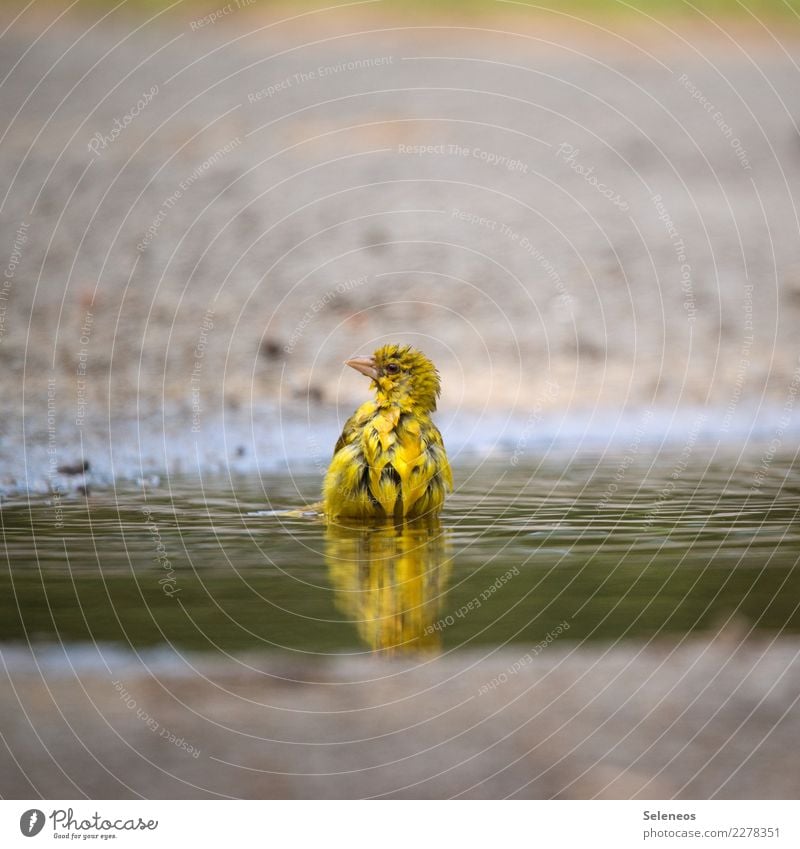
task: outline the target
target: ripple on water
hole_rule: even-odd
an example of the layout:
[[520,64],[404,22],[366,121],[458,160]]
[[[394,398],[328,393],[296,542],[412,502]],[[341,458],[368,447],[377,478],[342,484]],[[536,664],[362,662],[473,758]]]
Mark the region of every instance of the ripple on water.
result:
[[330,527],[318,518],[272,515],[265,511],[301,507],[319,498],[319,476],[245,476],[215,480],[166,479],[160,488],[118,487],[60,503],[63,527],[57,527],[54,499],[46,496],[6,501],[0,512],[7,563],[1,597],[0,640],[169,646],[213,651],[260,648],[325,654],[363,650],[439,650],[482,644],[535,643],[564,621],[571,624],[565,640],[614,639],[715,627],[733,615],[770,631],[800,630],[795,601],[800,595],[797,471],[791,458],[775,458],[762,487],[752,487],[758,464],[750,461],[731,467],[700,462],[675,479],[673,460],[643,457],[620,473],[619,457],[523,468],[489,463],[456,469],[456,481],[466,481],[448,502],[439,525],[429,528]]

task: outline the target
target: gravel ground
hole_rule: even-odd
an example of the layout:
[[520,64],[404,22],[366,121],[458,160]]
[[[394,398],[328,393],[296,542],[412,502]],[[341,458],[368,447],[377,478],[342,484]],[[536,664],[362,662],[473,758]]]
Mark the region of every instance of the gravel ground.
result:
[[68,666],[59,650],[38,655],[36,670],[27,651],[6,650],[6,677],[14,686],[0,686],[0,727],[7,746],[0,754],[0,796],[33,798],[194,798],[198,797],[301,798],[405,797],[416,798],[798,798],[800,786],[796,755],[800,715],[794,708],[800,692],[800,641],[744,641],[725,632],[715,639],[578,649],[554,645],[528,663],[523,649],[498,651],[487,658],[462,653],[415,664],[346,658],[320,666],[257,655],[226,663],[190,656],[185,662],[144,655],[139,662],[118,652],[106,652],[107,674],[92,650],[71,653]]
[[756,419],[767,428],[797,387],[800,260],[795,193],[800,182],[800,141],[795,123],[797,32],[652,24],[612,32],[595,25],[514,17],[416,25],[407,19],[328,12],[284,24],[239,12],[212,23],[184,13],[147,24],[114,15],[90,29],[87,20],[22,16],[0,41],[0,221],[2,389],[12,408],[0,423],[3,484],[46,485],[51,457],[70,463],[83,453],[107,475],[190,464],[220,467],[243,441],[257,464],[308,453],[304,437],[285,433],[307,417],[331,422],[324,439],[367,389],[340,366],[343,359],[389,338],[416,343],[430,354],[444,373],[444,427],[467,421],[463,443],[477,431],[490,443],[515,421],[578,421],[580,434],[597,427],[596,416],[638,415],[646,406],[658,410],[653,426],[705,406],[714,412],[713,429],[745,438]]

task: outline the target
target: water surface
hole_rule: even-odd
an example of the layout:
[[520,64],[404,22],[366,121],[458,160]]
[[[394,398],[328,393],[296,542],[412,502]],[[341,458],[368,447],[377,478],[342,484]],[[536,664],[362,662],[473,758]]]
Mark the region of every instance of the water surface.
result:
[[457,487],[438,523],[400,527],[365,525],[332,528],[319,519],[263,515],[269,508],[301,506],[319,498],[319,474],[166,479],[157,484],[6,501],[0,510],[5,561],[0,592],[0,641],[7,643],[115,644],[136,649],[165,646],[225,653],[256,649],[321,655],[406,650],[432,651],[516,643],[532,647],[545,640],[610,641],[717,628],[731,620],[765,632],[799,632],[800,474],[791,457],[773,458],[765,469],[760,456],[714,458],[661,453],[657,456],[562,457],[516,466],[507,461],[462,463],[455,471]]

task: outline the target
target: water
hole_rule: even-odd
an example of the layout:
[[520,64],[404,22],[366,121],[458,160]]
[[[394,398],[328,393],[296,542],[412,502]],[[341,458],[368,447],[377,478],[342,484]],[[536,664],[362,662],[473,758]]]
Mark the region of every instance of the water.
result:
[[91,494],[7,500],[0,510],[6,566],[0,579],[0,643],[80,646],[93,643],[145,650],[169,647],[225,653],[260,650],[320,655],[443,650],[546,642],[631,639],[720,628],[730,621],[768,632],[800,632],[799,516],[800,470],[791,457],[699,457],[697,449],[690,458],[685,454],[552,458],[516,468],[507,461],[462,463],[456,470],[457,487],[438,523],[404,527],[329,527],[319,519],[262,515],[269,508],[301,506],[319,498],[319,474],[167,479],[158,487],[123,486]]

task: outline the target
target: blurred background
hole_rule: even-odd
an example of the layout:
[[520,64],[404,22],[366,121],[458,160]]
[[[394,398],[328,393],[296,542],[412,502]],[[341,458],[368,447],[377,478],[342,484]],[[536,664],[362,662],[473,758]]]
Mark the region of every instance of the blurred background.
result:
[[[641,10],[610,3],[531,10],[517,3],[433,4],[360,3],[322,8],[229,3],[41,3],[5,7],[1,214],[5,245],[2,349],[7,396],[17,400],[5,421],[4,458],[13,479],[46,473],[47,380],[57,380],[58,442],[84,449],[97,470],[112,473],[107,434],[112,416],[115,472],[201,466],[258,468],[307,457],[310,437],[327,451],[340,423],[367,390],[341,363],[390,339],[417,344],[436,361],[444,380],[441,421],[453,448],[513,448],[532,415],[542,419],[536,436],[600,439],[632,430],[642,410],[658,410],[648,428],[658,440],[671,428],[684,438],[698,410],[708,409],[707,431],[743,437],[775,418],[798,364],[796,338],[800,293],[797,231],[798,135],[795,110],[794,13],[790,4],[642,4]],[[32,436],[24,464],[17,450],[22,429]],[[131,419],[142,445],[131,446]]]
[[[798,79],[800,4],[793,2],[417,2],[273,3],[258,0],[11,1],[0,9],[0,314],[0,510],[7,567],[3,580],[4,735],[22,741],[4,768],[3,796],[317,796],[790,796],[800,792],[794,767],[781,768],[798,733],[797,496],[800,289]],[[438,421],[455,466],[457,486],[440,526],[399,531],[331,528],[263,513],[314,501],[340,426],[369,388],[343,361],[389,341],[414,344],[434,359],[444,382]]]

